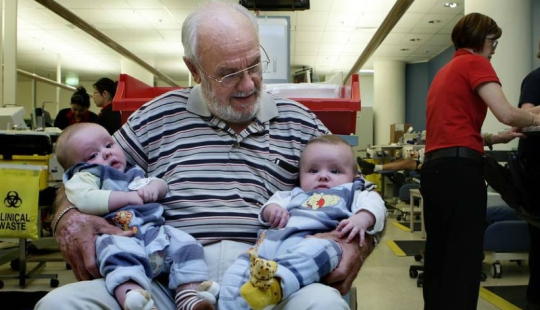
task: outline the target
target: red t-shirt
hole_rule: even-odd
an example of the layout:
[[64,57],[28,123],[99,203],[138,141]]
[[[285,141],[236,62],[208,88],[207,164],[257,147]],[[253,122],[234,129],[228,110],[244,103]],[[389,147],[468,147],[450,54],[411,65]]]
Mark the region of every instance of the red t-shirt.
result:
[[450,147],[460,146],[467,147],[483,153],[483,140],[481,136],[481,128],[487,113],[487,105],[477,93],[476,88],[485,82],[500,82],[491,64],[488,59],[464,49],[456,51],[451,61],[439,70],[431,84],[427,97],[426,128],[426,140],[425,153],[435,150]]

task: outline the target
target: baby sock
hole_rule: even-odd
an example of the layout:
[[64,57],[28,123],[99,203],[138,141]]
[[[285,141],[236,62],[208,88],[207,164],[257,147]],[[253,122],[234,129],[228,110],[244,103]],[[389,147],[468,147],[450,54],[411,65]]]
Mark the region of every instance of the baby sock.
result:
[[213,305],[216,303],[216,298],[219,292],[219,285],[212,281],[204,281],[198,286],[197,290],[193,289],[186,289],[181,291],[176,294],[175,299],[175,303],[178,310],[213,310],[215,309]]
[[282,292],[280,282],[274,277],[277,270],[277,263],[273,261],[259,258],[256,252],[252,251],[250,253],[251,266],[250,269],[250,281],[241,286],[240,293],[252,309],[257,310],[261,310],[269,306],[277,304],[282,300]]
[[141,289],[135,289],[130,291],[126,294],[126,298],[123,306],[124,310],[158,310],[154,306],[154,302],[151,298],[151,296],[149,292],[145,290]]

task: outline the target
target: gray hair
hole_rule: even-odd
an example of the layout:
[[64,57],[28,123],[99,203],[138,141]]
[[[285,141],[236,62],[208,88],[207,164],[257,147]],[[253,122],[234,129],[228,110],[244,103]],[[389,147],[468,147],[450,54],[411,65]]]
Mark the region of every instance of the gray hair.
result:
[[184,55],[189,61],[198,66],[200,65],[199,58],[197,51],[197,40],[199,25],[204,22],[207,17],[217,14],[228,14],[228,11],[235,11],[247,17],[258,34],[258,22],[256,16],[248,11],[244,6],[234,2],[227,2],[217,1],[213,0],[200,6],[191,13],[188,16],[184,21],[182,27],[182,42],[184,49]]

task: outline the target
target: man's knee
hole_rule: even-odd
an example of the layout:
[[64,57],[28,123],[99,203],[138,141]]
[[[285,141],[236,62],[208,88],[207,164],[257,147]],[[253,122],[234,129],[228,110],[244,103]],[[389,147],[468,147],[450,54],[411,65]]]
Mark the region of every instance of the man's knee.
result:
[[105,288],[105,283],[103,279],[97,279],[99,280],[83,281],[68,284],[51,291],[40,300],[39,300],[34,309],[39,310],[48,310],[52,309],[59,310],[86,309],[101,309],[122,310],[116,300]]
[[350,309],[348,304],[342,297],[339,292],[335,289],[326,285],[315,283],[301,289],[284,300],[274,309],[279,310],[310,309],[317,309],[326,310],[331,309],[333,310]]

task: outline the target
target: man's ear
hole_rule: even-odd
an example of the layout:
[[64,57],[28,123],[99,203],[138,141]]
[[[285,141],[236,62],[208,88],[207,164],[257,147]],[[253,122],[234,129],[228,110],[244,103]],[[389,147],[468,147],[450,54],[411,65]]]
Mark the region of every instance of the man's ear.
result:
[[201,83],[201,77],[198,71],[196,66],[188,59],[185,57],[183,57],[183,59],[185,63],[192,75],[195,82],[199,84]]

